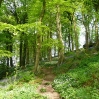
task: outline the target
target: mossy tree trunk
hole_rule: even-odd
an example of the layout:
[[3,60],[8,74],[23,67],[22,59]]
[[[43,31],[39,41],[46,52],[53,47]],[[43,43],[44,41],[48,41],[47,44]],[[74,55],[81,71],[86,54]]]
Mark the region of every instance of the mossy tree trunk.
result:
[[[83,19],[82,20],[83,24],[85,28],[85,44],[86,52],[88,52],[88,48],[89,40],[89,31],[90,33],[89,28],[89,15],[87,14],[82,14]],[[86,20],[86,21],[85,22],[85,20]]]
[[[40,27],[37,32],[37,36],[36,40],[37,38],[36,43],[37,44],[36,51],[36,57],[34,69],[34,72],[37,73],[39,72],[39,63],[40,59],[41,45],[42,36],[41,33],[42,31]],[[41,26],[41,23],[44,17],[46,4],[45,0],[43,0],[43,5],[42,10],[39,21],[39,26]]]
[[57,35],[59,43],[59,47],[58,52],[59,50],[58,54],[59,52],[58,58],[59,56],[58,61],[57,66],[58,64],[58,66],[62,64],[64,59],[64,48],[62,36],[61,26],[60,17],[60,8],[58,4],[56,7],[57,10],[56,15],[56,19],[57,31]]

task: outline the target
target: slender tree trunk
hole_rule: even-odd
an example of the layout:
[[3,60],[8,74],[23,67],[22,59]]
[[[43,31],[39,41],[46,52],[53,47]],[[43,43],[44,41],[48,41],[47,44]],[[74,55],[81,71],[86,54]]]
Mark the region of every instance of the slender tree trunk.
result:
[[[11,54],[13,51],[13,46],[12,41],[10,46],[9,46]],[[10,59],[10,66],[13,67],[13,60],[11,56]]]
[[39,68],[40,55],[41,49],[41,36],[40,32],[42,31],[38,30],[37,37],[37,44],[36,42],[37,46],[36,45],[37,49],[36,47],[36,53],[35,66],[34,72],[37,73],[40,71]]
[[72,47],[72,51],[74,51],[74,40],[73,36],[73,32],[72,30],[71,41]]
[[26,64],[29,64],[29,46],[27,41],[27,43],[26,54]]
[[67,51],[67,43],[66,45],[67,41],[66,43],[67,37],[66,39],[66,35],[65,33],[64,42],[65,42],[64,45],[64,53],[68,52]]
[[[35,43],[37,43],[36,56],[35,64],[35,68],[34,72],[36,73],[39,72],[39,61],[41,49],[41,37],[42,39],[41,33],[41,29],[38,29],[37,36],[37,42]],[[43,0],[43,5],[41,15],[39,21],[39,25],[41,25],[41,23],[44,17],[45,12],[45,8],[46,4],[45,0]]]
[[78,33],[76,29],[76,23],[75,16],[73,16],[73,26],[74,24],[73,28],[74,27],[73,31],[74,29],[74,33],[75,37],[74,35],[75,39],[75,48],[77,52],[79,48],[78,35]]
[[23,64],[22,65],[23,62],[23,60],[22,57],[23,59],[22,55],[23,51],[22,48],[23,50],[23,45],[22,34],[20,36],[20,68]]
[[[10,51],[12,54],[13,49],[12,36],[12,35],[9,31],[5,31],[5,33],[7,33],[6,37],[8,41],[6,43],[6,50]],[[13,61],[12,57],[8,58],[7,59],[7,66],[9,66],[13,67]]]
[[71,42],[72,46],[70,47],[72,47],[72,51],[74,51],[74,27],[73,29],[74,22],[73,17],[74,19],[74,13],[72,13],[71,16]]
[[4,0],[0,0],[0,6],[1,8],[2,1]]
[[[10,43],[6,42],[6,50],[9,51],[9,44]],[[7,56],[7,65],[9,68],[9,58]]]
[[[51,49],[50,45],[47,49],[47,54],[48,52],[47,56],[49,61],[50,61],[52,60]],[[50,31],[48,34],[47,40],[48,39],[52,38],[52,33]]]
[[52,57],[51,52],[51,48],[49,46],[48,51],[48,59],[51,63]]
[[23,58],[22,68],[25,68],[26,62],[26,53],[27,49],[26,51],[27,47],[27,42],[26,38],[25,38],[23,46],[23,51],[22,60]]
[[[71,51],[71,36],[70,36],[70,33],[68,34],[68,51]],[[69,31],[70,32],[70,31]]]
[[[35,39],[34,39],[32,48],[33,50],[33,56],[32,54],[33,58],[33,62],[35,63],[36,59],[36,39]],[[33,36],[35,37],[33,38],[36,38],[37,34],[36,36],[36,32]],[[35,29],[35,31],[36,31],[36,30]]]
[[78,35],[76,31],[75,33],[75,43],[76,51],[80,50],[79,49]]
[[95,49],[98,50],[99,50],[99,39],[98,35],[99,37],[98,32],[98,22],[96,18],[95,23],[95,40],[96,44]]
[[90,37],[90,38],[93,43],[94,38],[93,40],[94,29],[94,25],[92,25],[92,29]]
[[61,28],[60,15],[60,9],[58,4],[56,8],[57,8],[56,18],[57,30],[57,34],[59,42],[59,54],[58,65],[57,63],[58,66],[62,64],[64,59],[64,49],[62,35]]
[[86,36],[85,34],[86,46],[86,50],[88,50],[89,38],[88,30],[87,26],[85,26]]
[[9,58],[7,58],[7,65],[9,68]]
[[27,39],[25,33],[24,35],[24,31],[20,36],[20,67],[25,68],[26,62],[26,53],[27,49],[26,51],[27,47]]
[[[48,59],[47,52],[47,50],[48,52],[47,47],[42,47],[43,50],[42,51],[40,56],[40,60],[44,60]],[[42,38],[41,42],[43,43],[45,39],[46,42],[48,38],[47,35],[43,35]],[[44,33],[44,32],[43,31],[43,33]]]
[[88,23],[89,19],[89,16],[87,15],[83,15],[83,21],[82,19],[83,23],[83,24],[85,28],[85,44],[86,52],[88,52],[89,39],[89,31],[90,33],[89,28],[89,21]]

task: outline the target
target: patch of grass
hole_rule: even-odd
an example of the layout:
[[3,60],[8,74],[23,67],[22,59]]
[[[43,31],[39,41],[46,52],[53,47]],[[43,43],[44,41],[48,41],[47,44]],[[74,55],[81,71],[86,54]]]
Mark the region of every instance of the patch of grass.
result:
[[1,87],[2,86],[5,86],[6,85],[5,82],[0,82]]
[[0,91],[0,98],[3,99],[47,99],[47,98],[42,96],[38,94],[37,94],[36,90],[36,86],[28,84],[29,83],[27,83],[23,84],[24,85],[17,87],[19,86],[14,87],[12,91],[12,86],[11,88],[10,86],[11,90],[7,90],[6,92],[6,90]]
[[49,62],[45,62],[44,66],[50,67],[51,66],[55,66],[56,65],[58,61],[53,61]]
[[14,89],[14,85],[10,84],[7,89],[7,91],[10,91]]
[[18,74],[19,78],[19,81],[24,82],[28,82],[33,79],[34,79],[34,75],[33,72],[29,71],[23,71],[23,72]]
[[43,93],[47,91],[46,90],[45,88],[41,88],[40,91],[41,92]]
[[39,78],[37,78],[34,80],[34,84],[35,83],[41,84],[43,79]]

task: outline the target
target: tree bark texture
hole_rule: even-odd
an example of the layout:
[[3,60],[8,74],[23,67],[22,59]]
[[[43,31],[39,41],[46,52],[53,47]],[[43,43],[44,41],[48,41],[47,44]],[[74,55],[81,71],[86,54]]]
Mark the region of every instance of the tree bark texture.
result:
[[[35,67],[34,71],[35,73],[39,72],[39,64],[40,58],[41,46],[41,42],[42,36],[40,32],[41,32],[40,28],[37,33],[37,39],[36,37],[37,41],[36,39],[37,47],[36,46],[37,50],[36,48],[36,54]],[[45,0],[43,0],[43,5],[41,15],[39,21],[39,25],[41,25],[41,23],[44,17],[46,4]]]
[[57,32],[57,36],[59,41],[59,51],[58,49],[59,53],[59,57],[57,65],[58,65],[58,66],[62,64],[64,59],[64,49],[62,35],[61,28],[60,15],[60,8],[58,4],[56,7],[57,11],[56,16],[56,18]]
[[96,44],[95,49],[98,50],[99,50],[99,39],[98,35],[99,37],[98,30],[98,21],[96,17],[95,24],[95,40]]

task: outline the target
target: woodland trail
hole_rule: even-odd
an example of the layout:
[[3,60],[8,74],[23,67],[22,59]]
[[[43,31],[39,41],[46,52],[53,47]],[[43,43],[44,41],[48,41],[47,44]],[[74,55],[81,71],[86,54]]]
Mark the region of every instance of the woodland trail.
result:
[[[51,85],[55,77],[55,76],[52,71],[53,68],[51,67],[47,67],[49,68],[42,69],[43,73],[45,74],[44,78],[42,82],[39,86],[37,90],[41,96],[42,95],[45,96],[49,99],[61,99],[59,94],[56,92],[55,91],[52,86],[53,85]],[[44,91],[44,92],[41,91],[45,90]]]

